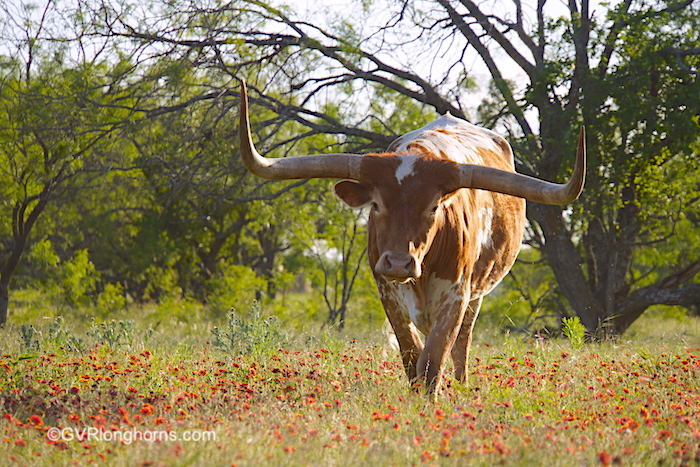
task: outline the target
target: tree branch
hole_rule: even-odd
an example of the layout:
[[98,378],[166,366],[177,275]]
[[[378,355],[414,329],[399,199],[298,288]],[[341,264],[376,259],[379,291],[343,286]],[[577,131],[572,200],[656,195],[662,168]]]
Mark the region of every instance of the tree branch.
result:
[[665,47],[657,51],[658,54],[667,57],[673,57],[676,63],[682,70],[695,76],[700,74],[697,69],[690,66],[685,62],[684,58],[689,56],[700,55],[700,48],[681,49],[670,47]]
[[526,119],[522,110],[517,104],[510,88],[493,58],[490,51],[482,42],[474,31],[464,19],[452,6],[449,0],[438,0],[438,2],[447,12],[452,22],[475,49],[488,68],[496,86],[508,105],[509,110],[513,114],[522,130],[525,135],[532,135],[533,131]]

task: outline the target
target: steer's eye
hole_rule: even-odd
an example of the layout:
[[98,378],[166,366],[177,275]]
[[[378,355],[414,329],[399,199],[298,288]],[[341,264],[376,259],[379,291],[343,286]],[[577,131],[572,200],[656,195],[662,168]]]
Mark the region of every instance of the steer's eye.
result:
[[374,212],[378,212],[379,211],[379,207],[377,203],[373,201],[370,205],[372,209]]

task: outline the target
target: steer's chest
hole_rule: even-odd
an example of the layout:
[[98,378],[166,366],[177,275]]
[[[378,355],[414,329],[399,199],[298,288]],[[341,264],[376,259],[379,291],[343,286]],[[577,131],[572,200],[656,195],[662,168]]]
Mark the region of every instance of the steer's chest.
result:
[[403,284],[387,283],[380,287],[380,293],[388,298],[388,302],[393,302],[405,316],[409,320],[425,335],[429,334],[440,313],[459,313],[464,299],[464,284],[439,278],[432,275],[426,280],[420,280],[416,283],[407,283]]

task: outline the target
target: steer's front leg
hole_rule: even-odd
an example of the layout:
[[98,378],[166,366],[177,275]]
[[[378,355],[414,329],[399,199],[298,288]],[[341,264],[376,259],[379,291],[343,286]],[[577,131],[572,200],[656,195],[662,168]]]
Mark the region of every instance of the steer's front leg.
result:
[[446,360],[455,343],[464,317],[468,302],[468,298],[464,300],[458,300],[442,304],[436,312],[433,326],[426,340],[424,349],[418,360],[417,367],[417,381],[425,384],[426,391],[436,400],[441,386]]
[[408,318],[408,314],[404,309],[405,305],[399,300],[396,290],[396,286],[387,283],[381,278],[376,278],[382,303],[387,317],[392,327],[395,336],[398,342],[403,364],[409,381],[415,381],[417,373],[416,369],[419,356],[423,350],[423,343],[417,330]]

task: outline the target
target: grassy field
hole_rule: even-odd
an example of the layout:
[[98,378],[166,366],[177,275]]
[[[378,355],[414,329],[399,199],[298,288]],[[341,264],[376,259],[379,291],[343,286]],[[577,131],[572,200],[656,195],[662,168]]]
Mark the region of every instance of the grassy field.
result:
[[136,316],[113,321],[76,323],[52,319],[30,325],[13,324],[0,332],[0,461],[5,465],[258,465],[602,465],[700,465],[700,325],[697,320],[651,320],[637,326],[620,342],[577,346],[566,340],[521,338],[478,327],[472,353],[468,388],[449,380],[437,405],[408,390],[402,366],[379,330],[355,335],[350,331],[288,332],[273,319],[265,319],[256,311],[243,320],[232,315],[208,326],[158,326]]

